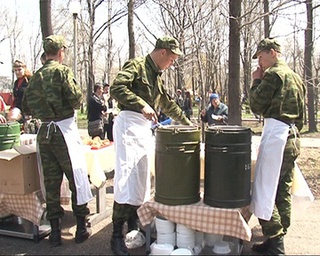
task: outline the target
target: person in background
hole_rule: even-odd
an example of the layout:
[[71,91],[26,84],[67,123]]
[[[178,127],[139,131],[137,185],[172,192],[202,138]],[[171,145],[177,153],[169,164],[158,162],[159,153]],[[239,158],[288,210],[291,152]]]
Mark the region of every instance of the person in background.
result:
[[5,117],[1,114],[0,115],[0,123],[6,123],[7,122]]
[[179,105],[182,110],[184,105],[184,100],[183,98],[181,89],[177,89],[175,97],[176,97],[175,100],[175,102]]
[[15,60],[13,64],[13,70],[15,74],[17,79],[15,80],[13,90],[13,99],[8,115],[8,119],[11,120],[9,119],[15,120],[14,116],[14,108],[18,108],[22,113],[22,118],[19,122],[23,123],[27,120],[22,110],[22,99],[25,91],[28,85],[28,83],[31,77],[32,76],[30,72],[27,68],[25,63],[20,60]]
[[252,74],[253,83],[249,95],[249,99],[250,107],[253,113],[260,114],[264,117],[264,124],[260,146],[256,164],[250,210],[257,217],[262,228],[262,233],[268,239],[261,244],[254,244],[251,250],[267,255],[285,255],[284,242],[284,238],[290,225],[291,207],[291,190],[293,178],[294,163],[300,152],[300,137],[299,132],[303,127],[304,105],[306,89],[300,76],[293,71],[281,58],[281,50],[280,45],[275,39],[269,38],[265,38],[258,44],[256,52],[253,56],[254,59],[258,59],[259,66]]
[[228,121],[228,107],[220,101],[220,96],[216,93],[212,93],[210,96],[210,105],[206,108],[208,109],[203,109],[201,112],[201,120],[204,122],[208,123],[209,126],[214,125],[226,125]]
[[171,37],[167,36],[157,39],[154,50],[146,56],[128,60],[124,65],[121,71],[119,71],[110,88],[110,94],[117,101],[120,111],[114,123],[114,140],[116,159],[114,181],[114,200],[112,220],[113,220],[113,230],[111,242],[111,248],[114,253],[118,255],[128,255],[128,251],[123,240],[123,227],[126,221],[128,225],[128,232],[138,228],[138,220],[137,209],[144,203],[150,199],[150,166],[149,162],[154,144],[154,140],[152,136],[151,126],[158,121],[157,110],[160,109],[165,114],[186,125],[193,125],[183,113],[181,109],[168,94],[164,87],[161,77],[162,72],[174,64],[174,62],[182,53],[179,48],[177,40]]
[[[1,95],[0,97],[0,111],[3,111],[4,113],[6,106],[6,105]],[[5,123],[7,122],[5,116],[4,117],[1,113],[0,116],[0,123]],[[3,64],[2,60],[1,62],[0,60],[0,64]]]
[[193,104],[190,92],[188,91],[185,92],[185,97],[183,101],[183,109],[187,118],[190,120],[191,118],[191,116],[193,112]]
[[89,135],[93,138],[99,135],[100,139],[104,140],[105,136],[103,125],[103,116],[106,111],[107,111],[107,107],[105,104],[104,98],[102,97],[103,91],[103,87],[101,83],[96,83],[94,86],[94,91],[88,103],[88,111],[87,115],[88,121],[88,131]]
[[5,112],[7,106],[2,96],[0,94],[0,112]]
[[114,98],[110,97],[109,88],[110,87],[109,84],[105,83],[103,89],[103,96],[105,101],[108,108],[108,113],[104,115],[104,133],[108,134],[107,135],[107,139],[110,141],[113,141],[113,131],[114,119],[115,115],[113,112],[115,108],[115,104],[113,99]]
[[40,57],[41,64],[44,65],[46,61],[46,54],[44,51]]
[[86,216],[90,213],[86,203],[93,199],[87,174],[87,167],[85,159],[84,151],[80,149],[82,142],[78,128],[75,119],[75,110],[80,108],[83,97],[80,87],[75,81],[73,73],[70,68],[62,64],[65,57],[66,44],[63,36],[56,35],[52,35],[45,38],[43,42],[43,48],[46,54],[46,62],[34,75],[29,81],[29,85],[25,92],[23,100],[23,110],[27,113],[42,120],[41,126],[37,134],[37,153],[39,153],[41,161],[41,168],[40,172],[43,176],[45,191],[47,218],[50,221],[51,231],[49,238],[50,245],[53,247],[61,245],[61,219],[64,215],[64,210],[61,206],[60,197],[60,190],[64,173],[69,181],[69,187],[71,191],[72,209],[77,222],[75,237],[75,243],[83,243],[90,235],[90,231],[86,227]]

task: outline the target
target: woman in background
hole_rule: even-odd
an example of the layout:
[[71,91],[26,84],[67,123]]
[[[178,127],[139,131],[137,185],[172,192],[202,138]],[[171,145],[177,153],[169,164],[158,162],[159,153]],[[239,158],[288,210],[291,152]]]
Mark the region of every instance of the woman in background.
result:
[[[11,105],[10,110],[8,115],[9,119],[16,119],[14,112],[15,114],[14,108],[18,108],[21,112],[22,110],[22,99],[25,91],[28,85],[28,83],[31,77],[31,75],[30,71],[26,68],[26,64],[20,60],[16,60],[13,64],[13,70],[15,74],[17,79],[15,80],[13,90],[13,101]],[[23,113],[22,114],[22,120],[19,120],[22,124],[25,120]]]

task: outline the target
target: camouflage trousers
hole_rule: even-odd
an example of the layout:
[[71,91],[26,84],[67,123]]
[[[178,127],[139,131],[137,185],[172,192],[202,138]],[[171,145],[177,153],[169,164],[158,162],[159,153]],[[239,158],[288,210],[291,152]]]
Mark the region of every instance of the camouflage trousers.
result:
[[126,222],[127,221],[131,219],[138,219],[137,210],[140,207],[127,204],[119,204],[115,201],[114,200],[113,208],[113,212],[112,219],[114,223]]
[[300,153],[300,140],[298,132],[296,136],[292,133],[292,129],[290,129],[290,133],[285,147],[283,160],[281,168],[278,186],[276,195],[275,204],[272,215],[271,219],[268,221],[260,219],[259,218],[259,222],[262,227],[262,231],[265,236],[271,238],[280,235],[285,235],[291,223],[291,190],[293,178],[294,162]]
[[60,199],[60,190],[63,177],[64,173],[69,181],[69,187],[71,191],[72,209],[75,216],[83,217],[89,214],[89,209],[87,208],[87,204],[77,205],[77,195],[71,163],[68,152],[68,149],[63,136],[58,126],[50,126],[49,136],[48,137],[46,125],[42,125],[37,136],[37,141],[39,144],[39,148],[42,165],[44,179],[44,183],[46,191],[46,201],[47,219],[50,220],[60,218],[64,216],[64,210],[61,206]]

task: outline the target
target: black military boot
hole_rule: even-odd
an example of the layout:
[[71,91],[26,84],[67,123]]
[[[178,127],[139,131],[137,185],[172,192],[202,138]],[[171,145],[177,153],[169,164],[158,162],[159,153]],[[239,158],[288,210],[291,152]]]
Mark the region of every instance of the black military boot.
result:
[[88,239],[91,234],[91,230],[86,228],[86,219],[85,217],[81,217],[77,216],[77,228],[75,238],[75,242],[77,243],[81,243]]
[[252,250],[256,252],[262,253],[265,255],[285,255],[284,243],[283,239],[283,235],[281,235],[276,237],[267,239],[267,240],[262,243],[258,244],[254,244],[252,247]]
[[127,223],[128,227],[128,233],[132,231],[133,230],[139,230],[138,217],[139,216],[130,216],[128,219]]
[[123,233],[123,228],[124,222],[113,222],[113,232],[111,240],[111,248],[113,252],[117,255],[129,255],[127,248],[125,245],[124,240]]
[[261,253],[266,252],[268,248],[269,244],[269,239],[266,240],[262,243],[257,243],[253,244],[252,248],[252,252],[253,251]]
[[267,249],[267,255],[285,255],[284,242],[284,237],[285,236],[281,235],[270,239],[268,251]]
[[51,247],[56,247],[61,246],[61,234],[60,219],[52,219],[54,220],[50,220],[51,232],[49,236],[49,240]]

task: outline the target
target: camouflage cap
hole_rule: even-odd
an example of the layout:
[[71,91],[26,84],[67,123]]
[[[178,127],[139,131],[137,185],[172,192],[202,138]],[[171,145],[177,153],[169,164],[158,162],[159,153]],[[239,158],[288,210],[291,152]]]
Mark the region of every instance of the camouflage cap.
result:
[[281,53],[281,48],[279,43],[273,38],[265,38],[258,44],[257,49],[254,55],[253,54],[253,59],[255,59],[257,58],[257,54],[261,52],[261,51],[274,49],[276,51],[280,53]]
[[183,54],[179,48],[179,44],[177,40],[172,37],[167,36],[163,36],[165,37],[158,38],[156,42],[155,48],[158,49],[170,49],[172,53],[173,53],[180,56],[181,55]]
[[60,49],[64,47],[67,48],[66,45],[64,37],[59,35],[51,35],[47,37],[46,37],[43,42],[43,48],[46,53],[57,53]]

